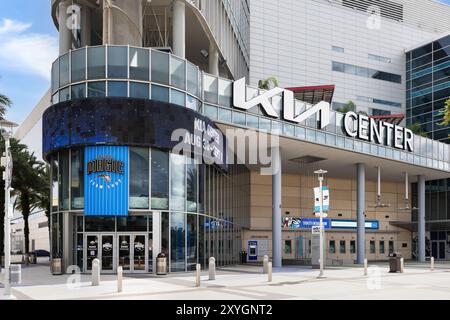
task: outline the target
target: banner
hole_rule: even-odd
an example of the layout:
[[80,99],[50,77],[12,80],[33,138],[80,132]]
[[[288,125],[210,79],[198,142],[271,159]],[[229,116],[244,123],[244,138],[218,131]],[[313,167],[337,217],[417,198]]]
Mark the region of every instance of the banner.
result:
[[[323,211],[328,211],[329,209],[329,190],[327,186],[322,186],[322,191],[323,207]],[[314,207],[314,212],[318,213],[319,211],[320,213],[320,187],[316,187],[315,189],[314,187],[314,200],[315,198]]]

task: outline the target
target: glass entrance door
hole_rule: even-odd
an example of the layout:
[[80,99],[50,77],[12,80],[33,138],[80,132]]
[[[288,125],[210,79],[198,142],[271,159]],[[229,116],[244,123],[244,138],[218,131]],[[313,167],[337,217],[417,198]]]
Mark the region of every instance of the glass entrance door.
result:
[[112,235],[103,235],[101,236],[102,240],[101,261],[101,265],[102,271],[114,271],[114,236]]
[[86,264],[85,270],[91,271],[92,269],[92,262],[95,258],[99,258],[99,252],[98,250],[99,246],[99,242],[98,235],[87,235],[85,240],[85,244],[84,248],[86,248],[86,259],[83,260],[86,261],[87,265]]
[[147,260],[148,262],[147,256],[148,252],[147,247],[146,235],[133,235],[133,264],[132,262],[133,268],[133,272],[146,272],[147,268]]
[[107,273],[116,271],[115,263],[116,255],[116,247],[114,244],[114,240],[115,236],[112,234],[86,234],[84,241],[84,252],[85,258],[84,260],[86,264],[84,270],[92,271],[92,263],[95,258],[99,259],[100,261],[101,272]]
[[129,235],[119,235],[118,238],[118,252],[119,250],[118,258],[119,260],[117,265],[122,266],[124,272],[125,271],[131,271],[131,252],[130,248],[131,244],[131,236]]

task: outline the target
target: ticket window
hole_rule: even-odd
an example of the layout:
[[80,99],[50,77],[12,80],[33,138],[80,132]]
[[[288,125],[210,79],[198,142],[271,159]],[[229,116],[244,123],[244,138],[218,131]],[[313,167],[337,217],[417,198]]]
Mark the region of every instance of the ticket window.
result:
[[248,241],[248,261],[257,261],[258,257],[258,242],[256,241]]

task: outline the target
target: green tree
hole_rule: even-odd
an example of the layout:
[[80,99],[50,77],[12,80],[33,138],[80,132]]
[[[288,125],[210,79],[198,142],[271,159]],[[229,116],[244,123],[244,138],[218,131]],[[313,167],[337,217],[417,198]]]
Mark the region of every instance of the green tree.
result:
[[450,98],[448,98],[445,102],[445,106],[443,111],[442,112],[444,117],[442,122],[438,125],[445,126],[449,125],[450,121]]
[[276,77],[272,76],[264,80],[259,80],[258,85],[259,89],[268,90],[269,90],[274,87],[278,87],[279,85],[279,83]]
[[428,136],[426,132],[422,131],[421,125],[418,123],[414,123],[407,126],[407,128],[411,130],[414,134],[424,137],[426,137]]
[[12,101],[6,96],[0,93],[0,119],[4,119],[4,116],[6,112],[8,107],[11,107],[12,103]]
[[336,109],[336,111],[346,114],[345,113],[352,111],[352,112],[356,112],[356,104],[352,101],[348,101],[345,105],[340,108]]

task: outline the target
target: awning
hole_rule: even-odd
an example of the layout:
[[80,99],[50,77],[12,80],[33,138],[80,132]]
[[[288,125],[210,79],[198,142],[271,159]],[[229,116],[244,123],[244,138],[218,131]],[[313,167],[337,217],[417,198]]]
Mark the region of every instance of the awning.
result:
[[319,86],[313,86],[297,87],[285,88],[288,90],[293,91],[296,99],[310,104],[316,104],[322,101],[326,102],[331,103],[334,92],[335,86],[333,85],[321,85]]

